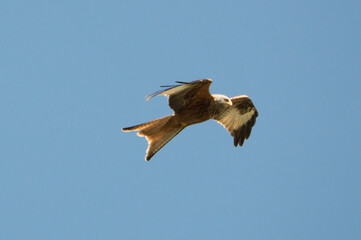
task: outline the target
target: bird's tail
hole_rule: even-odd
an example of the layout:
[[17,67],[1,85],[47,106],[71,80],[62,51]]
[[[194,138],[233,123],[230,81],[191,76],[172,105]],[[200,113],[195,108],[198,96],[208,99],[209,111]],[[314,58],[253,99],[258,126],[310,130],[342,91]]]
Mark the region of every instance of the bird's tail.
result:
[[170,115],[165,117],[161,118],[145,123],[122,129],[124,131],[140,131],[136,134],[139,136],[145,136],[148,143],[148,147],[145,159],[148,161],[164,146],[173,138],[186,127],[176,122],[174,115]]

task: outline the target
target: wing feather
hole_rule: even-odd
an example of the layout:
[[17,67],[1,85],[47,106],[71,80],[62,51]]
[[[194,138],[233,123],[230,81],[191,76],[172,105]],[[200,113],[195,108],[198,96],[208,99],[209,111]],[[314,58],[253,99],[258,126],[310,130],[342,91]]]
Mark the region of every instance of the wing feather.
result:
[[237,145],[242,146],[245,140],[249,138],[251,133],[252,128],[255,124],[258,113],[250,98],[248,96],[242,95],[235,97],[231,98],[232,103],[232,107],[227,110],[220,115],[215,118],[214,119],[225,127],[231,134],[234,138],[234,145],[237,146]]
[[163,87],[167,87],[167,89],[157,91],[153,93],[146,96],[147,100],[159,95],[163,95],[168,96],[169,105],[176,113],[181,111],[186,108],[188,103],[195,98],[212,99],[212,97],[209,91],[209,87],[212,82],[212,79],[203,79],[190,82],[185,82],[175,81],[180,84],[178,85],[161,86]]

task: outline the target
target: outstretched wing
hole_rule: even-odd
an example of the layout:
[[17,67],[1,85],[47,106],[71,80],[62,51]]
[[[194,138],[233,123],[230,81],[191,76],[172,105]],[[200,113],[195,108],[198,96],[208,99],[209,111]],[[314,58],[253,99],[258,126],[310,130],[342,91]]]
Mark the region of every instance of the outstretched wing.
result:
[[160,87],[167,87],[167,89],[158,91],[151,94],[147,96],[147,101],[153,97],[160,95],[164,95],[168,97],[169,106],[177,113],[181,111],[196,98],[199,100],[209,100],[213,99],[209,91],[209,87],[212,82],[212,79],[203,79],[190,82],[182,82],[176,81],[181,85],[163,86]]
[[250,98],[244,95],[239,96],[235,97],[231,97],[232,105],[229,109],[219,116],[214,119],[225,127],[231,134],[234,138],[234,145],[237,146],[237,145],[242,146],[245,139],[248,139],[251,133],[252,128],[255,124],[258,113]]

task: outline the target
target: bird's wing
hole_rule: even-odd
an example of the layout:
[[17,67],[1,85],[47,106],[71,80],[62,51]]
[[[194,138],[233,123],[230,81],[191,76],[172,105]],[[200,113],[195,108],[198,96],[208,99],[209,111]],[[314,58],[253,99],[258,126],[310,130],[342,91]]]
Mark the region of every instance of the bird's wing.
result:
[[169,105],[176,113],[182,111],[190,102],[196,98],[199,100],[208,100],[213,99],[209,91],[209,87],[212,82],[212,79],[203,79],[190,82],[182,82],[176,81],[181,84],[177,85],[167,86],[161,86],[163,87],[167,87],[167,89],[158,91],[151,94],[147,96],[147,101],[151,98],[159,95],[163,95],[168,96]]
[[231,134],[234,138],[234,145],[237,146],[237,145],[242,146],[245,139],[248,139],[251,133],[252,128],[255,124],[258,113],[250,98],[248,96],[243,95],[231,98],[232,106],[222,114],[214,119],[225,127]]

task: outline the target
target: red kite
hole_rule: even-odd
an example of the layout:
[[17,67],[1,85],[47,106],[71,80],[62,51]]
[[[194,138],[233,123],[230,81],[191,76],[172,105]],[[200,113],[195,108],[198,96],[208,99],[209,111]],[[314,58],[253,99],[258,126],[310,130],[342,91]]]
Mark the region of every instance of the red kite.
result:
[[148,143],[145,160],[148,161],[164,146],[174,137],[184,129],[185,127],[212,119],[223,125],[231,134],[234,138],[234,146],[242,146],[245,139],[249,138],[252,128],[255,124],[258,113],[250,98],[246,95],[242,95],[230,98],[226,96],[218,94],[211,95],[209,91],[210,84],[212,83],[212,79],[203,79],[190,82],[182,82],[176,81],[181,85],[163,86],[160,87],[167,87],[167,89],[158,91],[147,96],[147,100],[153,97],[160,95],[168,96],[169,105],[175,112],[171,115],[138,125],[121,129],[124,131],[139,131],[137,136],[145,136]]

